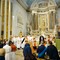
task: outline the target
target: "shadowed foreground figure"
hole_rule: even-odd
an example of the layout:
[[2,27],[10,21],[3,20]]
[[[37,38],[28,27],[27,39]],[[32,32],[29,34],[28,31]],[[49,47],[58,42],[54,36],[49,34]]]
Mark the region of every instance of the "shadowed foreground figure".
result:
[[4,51],[1,41],[0,43],[0,60],[5,60],[5,49]]
[[24,49],[23,50],[24,60],[36,60],[35,56],[33,55],[30,47],[29,43],[26,43]]
[[26,44],[23,51],[24,56],[24,60],[30,60],[29,56],[32,54],[31,49],[29,44]]
[[59,57],[57,48],[53,45],[51,41],[49,41],[49,46],[47,48],[47,54],[51,60],[60,60]]
[[44,44],[46,42],[43,42],[39,47],[38,45],[37,52],[38,54],[38,58],[44,59],[45,55],[45,53],[47,49]]
[[5,60],[11,60],[11,48],[8,44],[8,42],[5,43],[7,44],[3,47],[5,50]]

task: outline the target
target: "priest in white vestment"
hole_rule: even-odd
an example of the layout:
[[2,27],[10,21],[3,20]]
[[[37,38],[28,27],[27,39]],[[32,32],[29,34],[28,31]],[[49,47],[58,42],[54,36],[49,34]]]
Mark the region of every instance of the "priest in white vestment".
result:
[[17,43],[16,45],[19,50],[20,48],[21,42],[20,37],[16,37]]
[[25,38],[23,36],[21,39],[20,37],[21,43],[20,47],[23,49],[25,45]]

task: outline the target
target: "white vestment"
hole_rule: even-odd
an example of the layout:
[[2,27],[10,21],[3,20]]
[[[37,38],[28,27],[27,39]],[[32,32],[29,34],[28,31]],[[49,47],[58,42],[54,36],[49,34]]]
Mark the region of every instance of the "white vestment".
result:
[[12,38],[12,42],[14,42],[14,45],[17,46],[17,39],[18,38],[14,37]]
[[17,42],[17,48],[20,48],[21,42],[20,37],[18,37],[16,38]]
[[[19,39],[21,40],[21,42],[20,47],[23,48],[24,48],[25,44],[25,41],[22,40],[25,38],[23,37]],[[22,42],[23,41],[23,44]]]
[[13,52],[11,52],[11,60],[16,60],[16,56],[15,51]]
[[6,44],[3,48],[5,49],[5,60],[11,60],[11,47],[10,46]]

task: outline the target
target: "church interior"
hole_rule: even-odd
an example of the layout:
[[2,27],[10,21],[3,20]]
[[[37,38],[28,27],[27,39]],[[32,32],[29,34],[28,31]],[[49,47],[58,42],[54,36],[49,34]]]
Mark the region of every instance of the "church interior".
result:
[[22,32],[24,36],[30,34],[35,35],[39,35],[43,34],[47,35],[51,34],[57,37],[58,39],[60,35],[60,2],[59,4],[60,1],[58,0],[47,0],[49,1],[45,0],[46,1],[42,0],[8,0],[10,1],[6,0],[0,0],[0,38],[7,39],[9,39],[11,35],[12,36],[18,36],[20,32]]
[[59,51],[60,49],[60,45],[59,47],[60,43],[60,0],[0,0],[0,40],[3,39],[9,40],[11,37],[18,36],[22,36],[20,35],[25,36],[31,35],[32,36],[37,36],[44,35],[44,37],[47,37],[49,35],[54,36],[56,41],[56,46]]

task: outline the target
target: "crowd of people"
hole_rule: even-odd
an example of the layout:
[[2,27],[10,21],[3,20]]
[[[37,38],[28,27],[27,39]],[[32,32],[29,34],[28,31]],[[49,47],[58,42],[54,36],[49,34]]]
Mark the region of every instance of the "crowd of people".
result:
[[51,37],[49,34],[48,37],[45,37],[41,35],[42,36],[33,36],[29,35],[27,36],[22,37],[24,36],[22,36],[18,37],[20,36],[15,36],[10,38],[10,40],[4,40],[6,39],[2,40],[0,38],[0,60],[16,60],[15,55],[16,57],[15,52],[17,50],[18,50],[22,49],[23,51],[24,60],[38,60],[39,59],[44,60],[48,60],[46,59],[51,60],[60,60],[59,58],[58,51],[55,45],[55,37]]
[[[60,60],[59,55],[58,55],[58,51],[55,45],[55,37],[52,37],[49,34],[47,38],[41,35],[37,40],[36,37],[33,37],[33,39],[30,42],[28,38],[26,40],[25,42],[26,42],[24,49],[23,48],[24,58],[25,58],[25,60],[35,60],[36,59],[37,60],[37,59],[41,59],[41,60]],[[30,59],[31,56],[33,59]],[[28,58],[27,58],[28,55]],[[31,53],[33,53],[31,54]],[[32,55],[32,54],[34,54]],[[34,57],[33,56],[34,55]],[[38,43],[37,43],[38,42]],[[35,58],[34,58],[35,57]]]
[[17,49],[13,42],[11,41],[4,40],[0,40],[0,60],[15,60],[15,55],[16,57],[15,52]]

